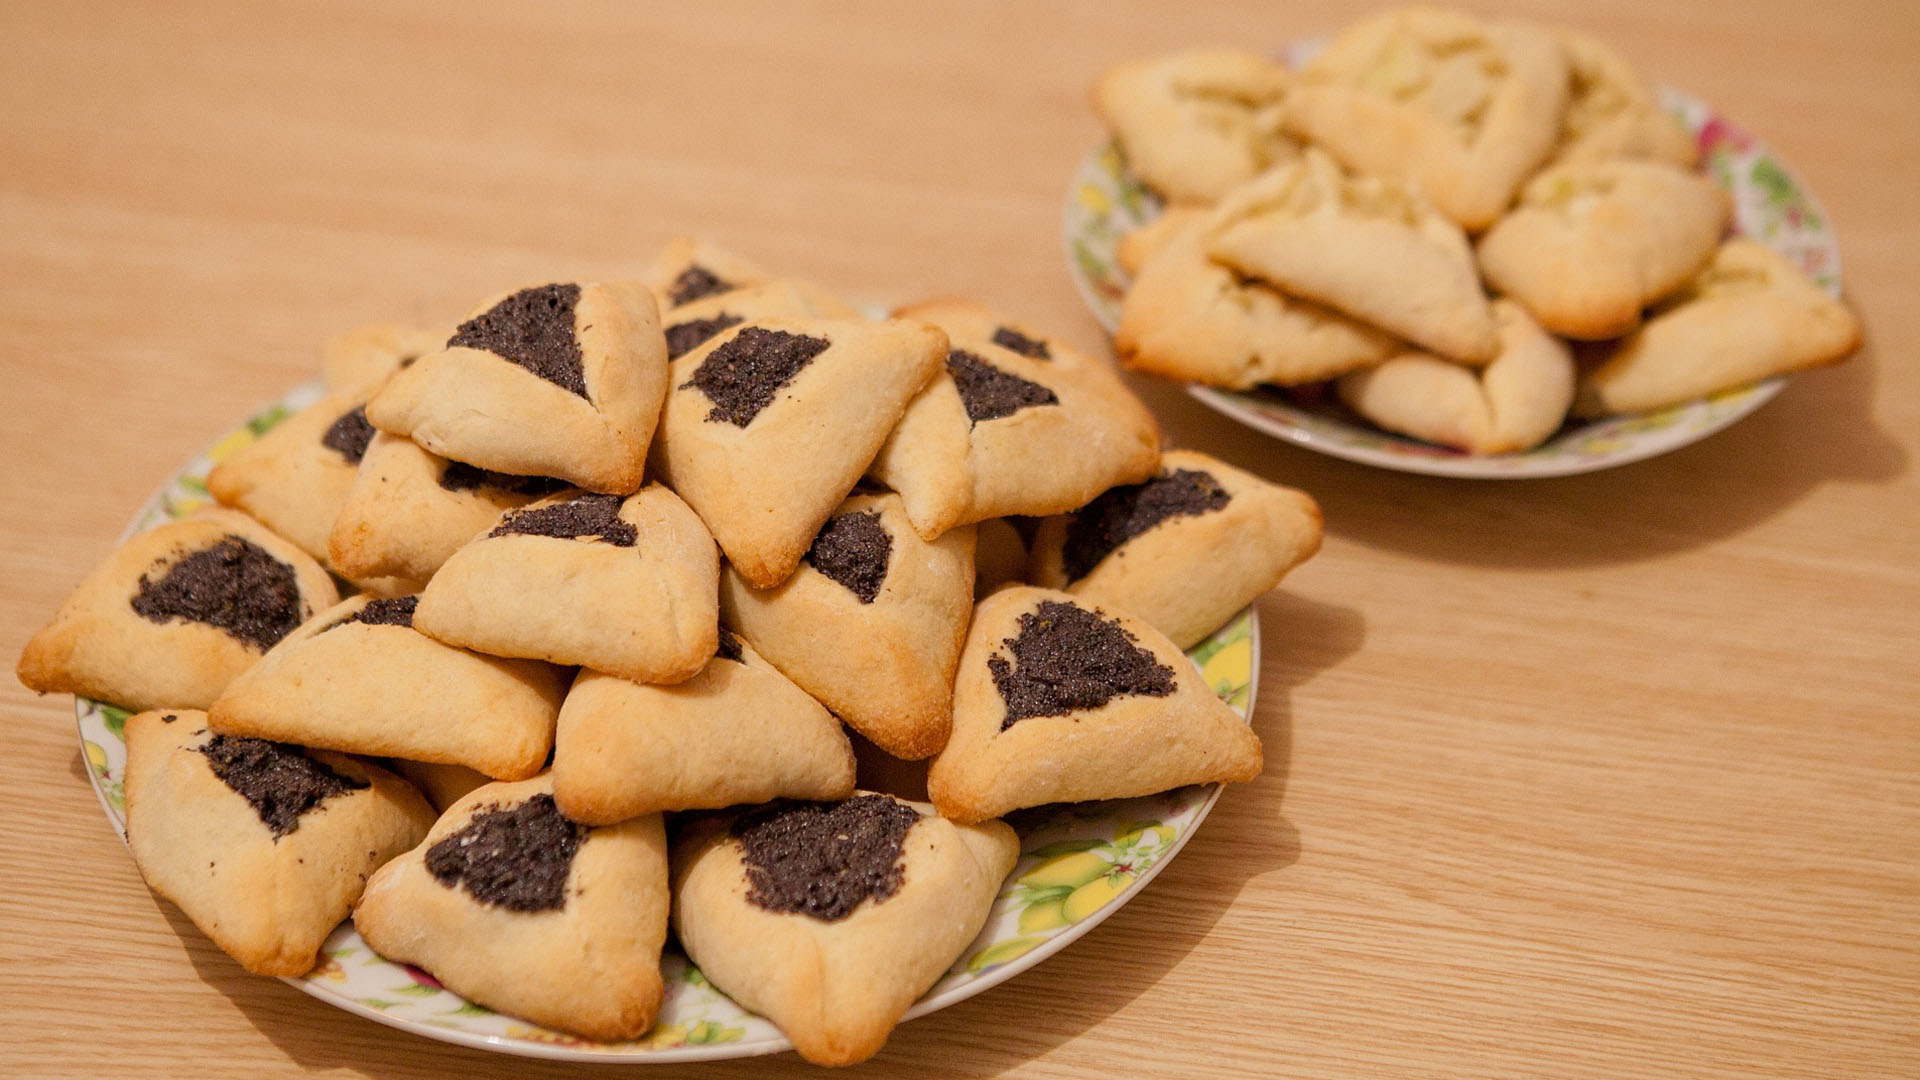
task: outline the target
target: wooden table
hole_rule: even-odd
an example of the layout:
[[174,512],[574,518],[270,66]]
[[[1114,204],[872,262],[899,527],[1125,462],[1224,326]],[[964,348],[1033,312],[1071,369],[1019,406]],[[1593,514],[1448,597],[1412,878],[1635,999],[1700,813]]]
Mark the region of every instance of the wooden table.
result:
[[[1643,464],[1567,480],[1475,484],[1388,474],[1290,449],[1215,418],[1171,386],[1136,380],[1174,438],[1314,493],[1330,522],[1325,552],[1261,604],[1268,641],[1256,724],[1270,751],[1266,776],[1227,793],[1207,827],[1144,895],[1057,958],[969,1002],[905,1026],[863,1075],[1521,1077],[1920,1076],[1920,526],[1920,304],[1919,16],[1905,3],[1698,5],[1653,0],[1512,7],[1601,33],[1653,74],[1714,102],[1780,149],[1826,202],[1871,344],[1852,364],[1802,377],[1755,416],[1704,443]],[[1187,43],[1268,43],[1336,27],[1360,11],[1327,3],[872,5],[461,4],[461,14],[368,0],[352,3],[95,5],[18,2],[0,8],[0,389],[5,399],[0,654],[11,659],[169,470],[314,368],[320,338],[370,319],[450,319],[477,297],[531,280],[630,275],[670,233],[696,231],[866,301],[968,293],[1092,348],[1104,342],[1066,277],[1058,225],[1065,177],[1098,133],[1083,88],[1106,62]],[[0,758],[0,1073],[9,1076],[604,1076],[441,1045],[360,1020],[240,969],[144,887],[88,789],[66,698],[39,699],[0,679],[8,748]],[[789,1056],[674,1071],[689,1078],[812,1074]]]

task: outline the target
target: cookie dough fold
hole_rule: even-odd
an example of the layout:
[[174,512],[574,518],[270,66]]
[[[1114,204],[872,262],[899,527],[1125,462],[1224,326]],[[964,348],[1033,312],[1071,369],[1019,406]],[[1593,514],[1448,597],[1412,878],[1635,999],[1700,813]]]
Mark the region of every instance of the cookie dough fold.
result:
[[1104,71],[1092,89],[1094,109],[1119,142],[1132,172],[1173,203],[1207,204],[1269,166],[1298,156],[1298,144],[1281,130],[1281,115],[1290,78],[1283,66],[1257,53],[1233,50],[1195,50],[1119,65]]

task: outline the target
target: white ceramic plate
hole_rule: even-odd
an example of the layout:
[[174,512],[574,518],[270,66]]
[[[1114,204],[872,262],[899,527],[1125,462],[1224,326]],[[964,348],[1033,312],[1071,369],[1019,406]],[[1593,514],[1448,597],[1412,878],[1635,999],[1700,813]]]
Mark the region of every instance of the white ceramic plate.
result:
[[[1044,807],[1010,817],[1022,838],[1022,856],[998,896],[984,930],[950,969],[906,1015],[910,1019],[964,1000],[1031,967],[1081,936],[1139,892],[1185,844],[1219,797],[1219,785],[1186,788],[1146,798]],[[655,1029],[639,1041],[598,1044],[522,1021],[465,1001],[419,970],[374,955],[348,922],[334,931],[314,972],[285,981],[334,1006],[403,1030],[454,1043],[532,1057],[605,1062],[662,1063],[751,1056],[787,1050],[792,1045],[772,1024],[738,1007],[704,979],[671,945],[662,962],[668,988]],[[321,395],[314,383],[292,392],[183,468],[141,511],[127,531],[127,536],[206,506],[205,476],[212,466]],[[1251,607],[1189,653],[1211,686],[1244,717],[1251,716],[1258,678],[1259,633]],[[107,816],[125,840],[123,710],[78,698],[78,728],[93,785]]]
[[[1208,407],[1262,432],[1328,455],[1394,470],[1466,478],[1539,478],[1595,471],[1652,457],[1702,439],[1752,413],[1784,388],[1784,378],[1776,378],[1656,412],[1591,421],[1572,420],[1542,446],[1517,454],[1477,456],[1384,432],[1356,416],[1321,385],[1288,391],[1272,387],[1237,392],[1190,384],[1189,393]],[[1733,197],[1735,231],[1781,251],[1836,297],[1840,292],[1840,262],[1836,239],[1817,200],[1771,150],[1696,100],[1671,90],[1662,92],[1667,105],[1697,137],[1708,173]],[[1161,214],[1161,202],[1129,172],[1117,144],[1110,141],[1089,153],[1073,175],[1065,207],[1065,240],[1071,275],[1087,305],[1109,331],[1115,330],[1129,280],[1114,256],[1120,237]],[[1298,64],[1319,44],[1311,41],[1289,51],[1288,61]]]

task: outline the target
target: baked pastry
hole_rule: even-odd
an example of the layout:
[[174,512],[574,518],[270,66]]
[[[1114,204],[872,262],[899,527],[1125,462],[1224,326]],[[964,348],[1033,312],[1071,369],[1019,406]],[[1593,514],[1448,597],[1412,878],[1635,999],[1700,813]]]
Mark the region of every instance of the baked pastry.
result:
[[1562,117],[1553,163],[1621,159],[1663,161],[1688,170],[1698,165],[1699,147],[1689,131],[1661,105],[1656,91],[1612,49],[1593,37],[1565,30],[1558,35],[1569,63],[1570,85],[1567,107]]
[[840,721],[724,628],[719,651],[699,675],[676,686],[644,685],[583,669],[560,712],[552,769],[553,791],[559,806],[569,817],[587,824],[606,824],[653,812],[719,808],[780,798],[844,798],[854,790],[854,754]]
[[427,799],[437,813],[442,813],[466,794],[492,781],[487,775],[464,766],[393,758],[385,762],[389,768],[415,786]]
[[367,404],[367,416],[376,428],[412,439],[428,451],[475,466],[510,474],[558,477],[593,491],[623,494],[638,490],[665,388],[665,345],[652,295],[635,283],[557,283],[522,289],[480,307],[457,328],[444,347],[394,375]]
[[744,323],[773,318],[857,318],[859,313],[833,295],[806,282],[771,280],[751,285],[744,285],[685,302],[663,317],[668,360],[678,359],[724,330]]
[[1093,107],[1121,145],[1131,171],[1173,203],[1211,203],[1230,188],[1277,162],[1297,155],[1299,146],[1281,131],[1281,113],[1290,78],[1284,66],[1254,52],[1199,49],[1111,67],[1100,76],[1093,89]]
[[1271,171],[1227,196],[1206,225],[1206,253],[1242,273],[1269,282],[1286,293],[1321,303],[1453,359],[1472,364],[1490,361],[1497,347],[1495,330],[1470,249],[1460,229],[1437,212],[1410,184],[1368,176],[1349,175],[1319,150],[1310,148],[1300,161]]
[[567,482],[549,477],[513,476],[454,462],[423,449],[404,437],[377,432],[367,447],[361,466],[333,521],[326,549],[332,566],[351,578],[381,575],[422,582],[433,576],[454,552],[494,525],[503,513],[572,487]]
[[1721,246],[1705,269],[1684,289],[1663,302],[1643,327],[1617,344],[1597,367],[1582,377],[1572,411],[1582,417],[1641,412],[1727,390],[1790,371],[1838,362],[1860,347],[1860,326],[1848,307],[1825,292],[1783,256],[1756,242],[1735,238]]
[[954,673],[972,604],[974,529],[961,526],[928,543],[914,531],[900,497],[891,493],[855,495],[840,505],[814,539],[795,574],[774,589],[758,590],[730,563],[723,573],[720,588],[723,617],[770,663],[856,730],[899,758],[916,759],[932,756],[946,741]]
[[200,711],[170,709],[140,713],[127,720],[125,788],[128,843],[143,877],[157,894],[175,903],[214,943],[253,973],[292,977],[312,969],[322,943],[347,915],[369,877],[382,864],[418,843],[434,820],[432,809],[406,782],[383,769],[346,756],[210,732]]
[[770,280],[770,276],[754,263],[712,242],[687,236],[679,236],[670,240],[643,275],[643,283],[656,296],[661,313],[706,297]]
[[1288,97],[1284,118],[1287,130],[1325,148],[1355,171],[1417,183],[1440,211],[1471,233],[1487,228],[1506,208],[1521,184],[1553,151],[1568,98],[1568,63],[1560,43],[1548,32],[1513,22],[1485,22],[1465,14],[1426,7],[1406,7],[1385,12],[1350,26],[1301,70]]
[[497,656],[539,659],[562,665],[581,665],[640,682],[675,683],[696,675],[716,650],[718,557],[710,534],[697,516],[672,492],[656,483],[629,497],[579,493],[551,497],[505,514],[491,531],[454,553],[421,594],[413,625],[438,641]]
[[1238,715],[1214,695],[1190,660],[1169,640],[1145,622],[1115,610],[1101,609],[1066,593],[1031,587],[1008,587],[982,601],[976,611],[956,680],[952,736],[928,772],[928,793],[941,815],[959,822],[980,821],[1039,804],[1146,795],[1189,784],[1251,780],[1263,766],[1260,741]]
[[555,805],[547,776],[485,785],[462,798],[437,821],[420,845],[388,863],[370,881],[354,913],[355,926],[372,949],[389,960],[420,966],[467,1000],[592,1040],[635,1039],[653,1025],[664,990],[659,966],[668,916],[667,854],[661,819],[655,814],[607,827],[586,827],[567,818]]
[[1525,186],[1519,204],[1482,236],[1476,253],[1488,284],[1523,304],[1546,329],[1573,338],[1595,340],[1620,336],[1639,324],[1641,309],[1685,285],[1713,255],[1731,215],[1727,198],[1710,178],[1660,161],[1605,160],[1559,166],[1540,173]]
[[499,779],[525,779],[542,769],[552,744],[555,722],[567,683],[567,672],[536,661],[501,659],[442,644],[411,628],[417,597],[379,599],[358,595],[320,613],[274,647],[263,660],[236,677],[209,709],[209,726],[223,734],[263,738],[350,753],[462,765]]
[[1155,419],[1110,369],[1059,341],[1011,325],[972,301],[942,300],[903,307],[895,315],[937,325],[950,340],[945,369],[914,399],[870,466],[869,476],[900,494],[915,529],[929,540],[958,525],[1011,514],[1037,516],[1077,507],[1108,486],[1142,479],[1152,471],[1160,448]]
[[1121,363],[1128,368],[1179,380],[1237,389],[1268,383],[1288,385],[1319,381],[1381,361],[1399,346],[1390,335],[1315,303],[1290,296],[1267,284],[1241,275],[1208,257],[1204,218],[1189,218],[1178,232],[1141,241],[1138,246],[1158,245],[1124,298],[1114,344]]
[[1541,329],[1519,304],[1503,299],[1494,301],[1495,316],[1501,327],[1502,350],[1493,363],[1477,371],[1419,352],[1401,354],[1372,369],[1347,375],[1338,383],[1338,393],[1355,411],[1388,431],[1478,454],[1514,453],[1539,445],[1562,426],[1573,398],[1576,366],[1565,344]]
[[1002,821],[962,826],[933,815],[930,807],[872,792],[837,803],[778,803],[739,815],[699,820],[676,839],[674,866],[674,926],[680,942],[708,980],[742,1006],[776,1023],[808,1062],[821,1065],[850,1065],[875,1055],[907,1009],[955,962],[983,927],[1001,884],[1018,859],[1018,837]]
[[730,328],[672,364],[670,390],[653,459],[660,478],[701,515],[730,562],[757,588],[771,588],[787,578],[827,518],[858,482],[913,398],[935,376],[947,354],[947,336],[936,328],[904,320],[877,322],[813,319],[780,319]]
[[995,518],[978,523],[976,529],[974,593],[976,599],[988,595],[1003,585],[1011,583],[1025,583],[1029,558],[1027,543],[1019,528],[1006,518]]
[[1156,475],[1143,483],[1113,488],[1077,512],[1042,522],[1033,545],[1032,581],[1043,587],[1066,590],[1086,604],[1124,611],[1152,625],[1183,650],[1204,639],[1319,549],[1323,530],[1319,507],[1306,493],[1270,483],[1199,452],[1176,450],[1165,453]]
[[[363,401],[351,394],[333,393],[291,416],[213,468],[207,478],[208,492],[222,505],[243,511],[330,567],[328,539],[336,517],[354,481],[375,429],[366,420]],[[417,589],[419,581],[374,574],[361,575],[332,566],[364,591],[391,596]]]
[[448,336],[446,332],[393,324],[370,324],[330,339],[322,346],[323,380],[330,392],[368,396],[397,371],[410,365],[422,356],[440,350]]
[[211,508],[187,519],[166,523],[127,541],[86,577],[47,625],[28,641],[16,670],[21,683],[38,692],[74,693],[135,710],[164,707],[206,708],[237,675],[315,612],[338,602],[337,590],[325,570],[299,549],[239,512]]

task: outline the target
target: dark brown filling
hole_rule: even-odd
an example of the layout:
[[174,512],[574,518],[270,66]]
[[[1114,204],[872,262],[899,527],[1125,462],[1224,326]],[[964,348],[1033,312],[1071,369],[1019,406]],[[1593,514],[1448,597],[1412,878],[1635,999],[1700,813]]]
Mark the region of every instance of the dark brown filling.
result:
[[1000,370],[974,354],[961,350],[951,350],[945,364],[959,392],[971,424],[1006,417],[1024,408],[1058,404],[1058,398],[1049,388]]
[[411,628],[419,599],[418,595],[390,598],[377,598],[369,601],[360,611],[330,624],[322,629],[321,633],[342,626],[354,623],[373,625],[387,625]]
[[743,655],[740,640],[730,631],[723,626],[718,629],[718,641],[717,656],[735,662],[743,662]]
[[440,474],[437,484],[445,490],[456,492],[469,491],[484,486],[516,494],[538,497],[558,492],[570,486],[567,481],[550,477],[522,476],[485,470],[464,463],[449,461]]
[[477,901],[525,913],[563,909],[571,864],[585,836],[585,829],[560,812],[552,796],[543,792],[512,808],[491,807],[476,814],[462,828],[431,846],[425,856],[426,869],[445,887],[463,886]]
[[700,265],[691,264],[674,279],[669,290],[670,307],[677,307],[706,296],[730,291],[736,287]]
[[1062,552],[1063,568],[1070,582],[1083,578],[1113,551],[1168,519],[1183,516],[1198,516],[1225,508],[1232,498],[1211,474],[1199,470],[1179,469],[1138,484],[1112,488],[1075,513],[1067,529]]
[[1002,326],[996,329],[991,340],[997,345],[1033,359],[1051,361],[1051,354],[1048,346],[1045,341],[1027,337],[1014,329]]
[[321,439],[323,445],[338,452],[350,464],[360,464],[375,431],[367,419],[364,403],[342,415],[331,424]]
[[331,797],[370,787],[367,781],[346,777],[305,754],[299,747],[262,739],[215,734],[197,750],[206,757],[215,776],[248,802],[277,839],[298,829],[299,819]]
[[178,617],[213,626],[246,644],[264,652],[301,623],[304,609],[294,569],[247,539],[228,535],[211,547],[190,554],[172,564],[157,581],[143,573],[131,609],[152,622],[163,623]]
[[1007,708],[1001,730],[1029,717],[1064,716],[1078,710],[1099,708],[1118,696],[1167,696],[1174,691],[1174,671],[1135,643],[1135,637],[1117,623],[1074,604],[1044,600],[1036,611],[1021,615],[1017,637],[1002,640],[1014,660],[995,655],[988,659],[989,670]]
[[584,398],[588,396],[584,378],[583,358],[575,333],[575,311],[581,290],[576,283],[546,285],[517,291],[480,315],[460,325],[448,342],[448,347],[466,347],[488,351]]
[[890,561],[892,538],[883,526],[878,512],[866,511],[843,514],[829,519],[816,536],[804,558],[807,563],[850,591],[864,604],[873,603],[885,579]]
[[887,795],[862,795],[839,803],[779,802],[736,819],[731,831],[741,842],[750,902],[771,912],[803,914],[828,923],[845,918],[870,896],[879,904],[895,894],[903,883],[901,848],[908,831],[920,818],[919,812]]
[[777,393],[830,345],[827,339],[749,326],[708,354],[682,389],[692,387],[700,390],[714,403],[705,420],[731,423],[744,429],[772,401]]
[[688,321],[667,327],[665,331],[668,359],[676,359],[690,352],[719,333],[741,323],[743,319],[739,316],[724,312],[714,317]]
[[621,496],[604,494],[584,494],[564,502],[543,507],[515,511],[490,532],[488,536],[526,535],[598,541],[620,547],[633,547],[638,540],[635,526],[617,517],[623,501]]

